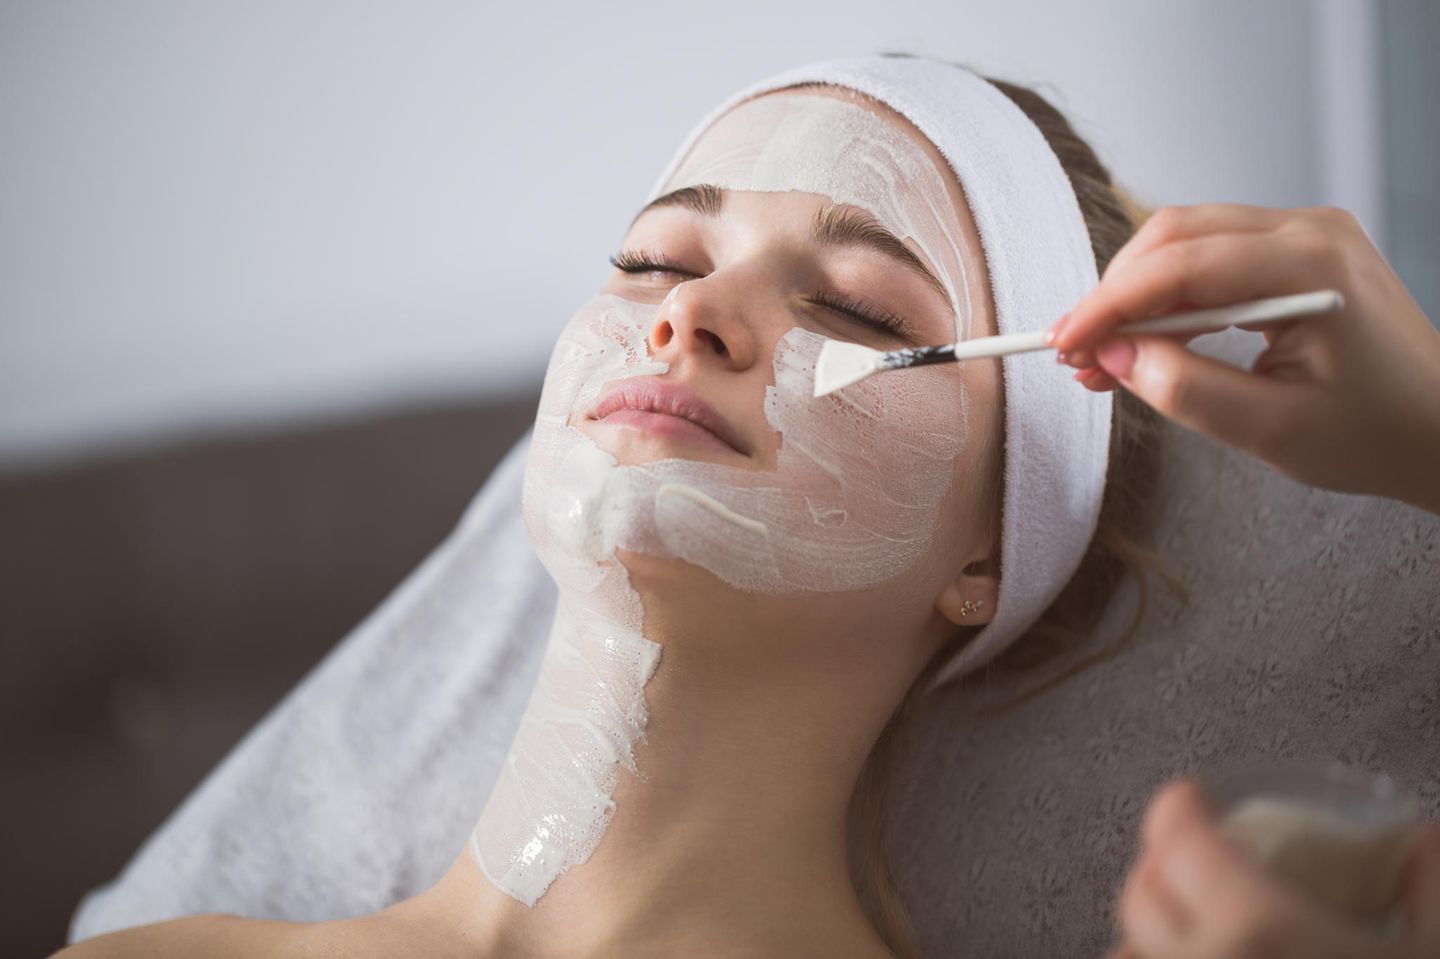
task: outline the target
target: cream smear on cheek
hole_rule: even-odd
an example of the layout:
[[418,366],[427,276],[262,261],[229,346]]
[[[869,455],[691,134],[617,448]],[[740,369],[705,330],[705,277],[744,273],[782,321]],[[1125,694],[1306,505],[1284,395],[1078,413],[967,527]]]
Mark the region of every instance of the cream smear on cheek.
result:
[[655,374],[659,366],[645,354],[645,336],[662,308],[604,294],[591,300],[563,331],[543,390],[527,470],[525,517],[542,559],[561,585],[590,577],[621,549],[698,564],[739,590],[773,594],[850,591],[875,586],[906,572],[928,546],[936,515],[965,438],[962,389],[955,368],[922,367],[900,376],[877,377],[820,399],[813,398],[814,365],[826,337],[798,326],[778,341],[773,358],[774,384],[765,388],[764,415],[781,440],[774,472],[679,458],[622,465],[571,423],[596,401],[603,387],[630,376]]
[[[938,510],[966,439],[966,400],[959,368],[932,366],[869,380],[818,400],[813,397],[814,365],[826,337],[796,326],[778,341],[764,401],[765,420],[781,437],[774,472],[676,458],[622,465],[576,426],[607,386],[628,377],[665,374],[668,366],[650,357],[645,338],[663,307],[602,293],[584,305],[562,332],[547,370],[526,470],[522,512],[538,555],[560,588],[557,612],[539,679],[503,769],[468,846],[492,883],[520,902],[533,906],[557,877],[590,858],[616,808],[612,797],[622,767],[642,779],[633,754],[647,724],[644,686],[657,667],[662,647],[645,637],[643,605],[615,551],[620,549],[695,563],[740,590],[774,594],[859,590],[908,573],[929,548]],[[871,116],[858,106],[822,97],[784,97],[818,103],[834,119],[830,103]]]

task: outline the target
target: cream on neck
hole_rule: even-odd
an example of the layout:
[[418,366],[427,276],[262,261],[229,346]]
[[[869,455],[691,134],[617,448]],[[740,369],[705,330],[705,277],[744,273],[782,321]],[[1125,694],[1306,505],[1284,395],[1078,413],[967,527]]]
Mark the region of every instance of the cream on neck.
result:
[[[916,649],[899,646],[876,658],[874,637],[882,631],[921,636],[926,624],[885,607],[885,590],[867,591],[843,607],[807,607],[802,619],[793,615],[793,597],[749,596],[728,615],[695,615],[726,608],[730,587],[692,568],[671,581],[665,564],[645,562],[633,574],[644,590],[647,633],[664,644],[664,658],[645,689],[648,730],[635,752],[638,775],[621,768],[604,837],[584,864],[561,877],[529,908],[487,881],[466,851],[436,892],[455,896],[446,912],[481,956],[645,954],[662,944],[673,955],[703,955],[750,945],[756,954],[884,955],[848,881],[844,828],[847,803],[868,751],[920,664]],[[824,656],[813,652],[823,637]]]

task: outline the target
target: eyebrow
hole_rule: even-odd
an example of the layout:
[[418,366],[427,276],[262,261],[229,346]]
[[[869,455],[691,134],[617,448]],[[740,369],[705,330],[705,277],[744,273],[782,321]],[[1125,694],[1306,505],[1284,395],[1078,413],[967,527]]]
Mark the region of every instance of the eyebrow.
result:
[[[816,245],[834,247],[857,247],[870,250],[892,259],[922,278],[949,305],[949,295],[944,286],[931,270],[897,237],[867,212],[853,207],[842,208],[831,204],[817,212],[812,222],[810,241]],[[653,200],[639,211],[631,225],[651,209],[670,206],[682,207],[705,217],[719,217],[723,211],[726,190],[711,184],[701,184],[672,191]]]
[[725,193],[723,189],[711,184],[680,188],[665,194],[647,203],[632,220],[632,226],[639,218],[652,209],[670,206],[683,207],[703,216],[718,217],[723,210]]

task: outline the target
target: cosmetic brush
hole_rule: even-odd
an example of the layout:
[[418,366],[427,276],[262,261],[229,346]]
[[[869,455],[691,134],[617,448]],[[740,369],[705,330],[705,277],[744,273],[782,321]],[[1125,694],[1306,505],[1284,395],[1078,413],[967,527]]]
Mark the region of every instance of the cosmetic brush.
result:
[[[1044,341],[1046,331],[1038,331],[983,337],[950,344],[884,352],[858,344],[829,340],[823,346],[816,364],[814,396],[818,398],[863,380],[876,373],[924,365],[1006,355],[1054,348]],[[1116,327],[1113,334],[1212,332],[1243,324],[1263,324],[1338,311],[1343,307],[1343,296],[1336,290],[1321,290],[1306,293],[1259,299],[1223,307],[1180,312]]]

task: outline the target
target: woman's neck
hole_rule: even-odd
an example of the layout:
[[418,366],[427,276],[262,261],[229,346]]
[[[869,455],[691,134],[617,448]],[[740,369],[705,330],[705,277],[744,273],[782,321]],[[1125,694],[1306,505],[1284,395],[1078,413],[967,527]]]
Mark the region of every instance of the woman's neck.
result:
[[[632,664],[634,676],[648,675],[642,647],[597,618],[593,597],[562,596],[541,677],[472,842],[429,896],[478,955],[635,955],[650,944],[671,954],[719,948],[812,953],[823,943],[827,954],[886,954],[855,897],[846,866],[846,808],[866,754],[904,689],[903,664],[890,684],[876,681],[876,664],[846,655],[844,636],[835,636],[835,656],[816,663],[813,642],[797,642],[796,623],[778,599],[757,598],[708,619],[693,615],[705,602],[692,590],[666,590],[645,599],[645,633],[663,654],[643,687],[643,733],[629,770],[623,732],[635,706],[616,662]],[[584,795],[603,805],[605,788],[587,766],[605,765],[611,774],[609,817],[593,817],[600,841],[585,850]],[[583,852],[561,872],[559,857],[578,848]],[[512,869],[516,857],[529,857],[530,875]],[[597,743],[615,758],[599,765]],[[662,597],[678,595],[688,600],[674,605]]]

